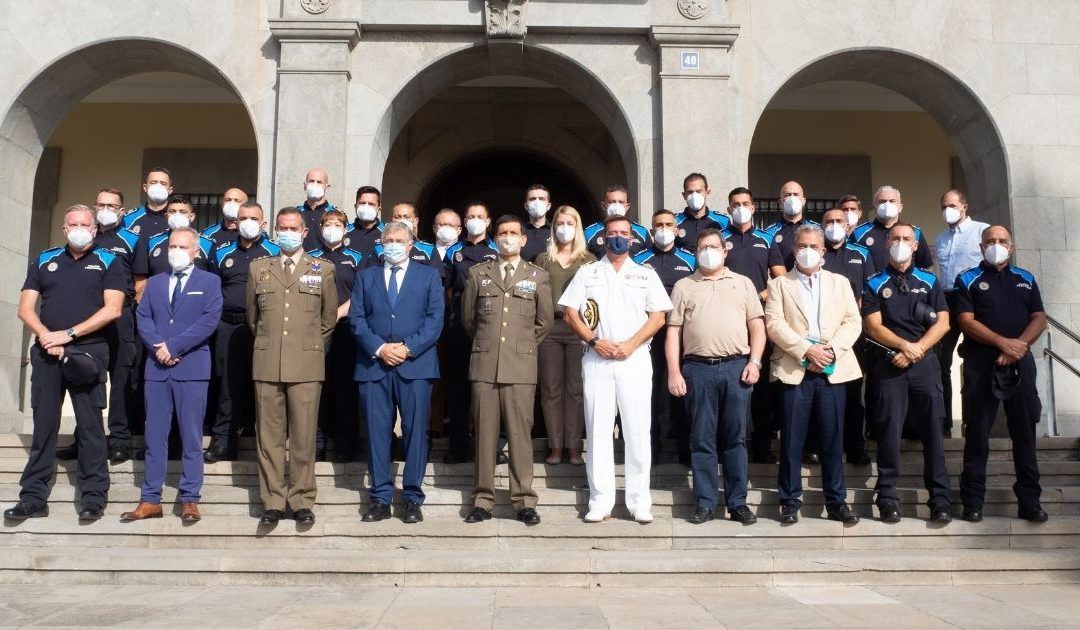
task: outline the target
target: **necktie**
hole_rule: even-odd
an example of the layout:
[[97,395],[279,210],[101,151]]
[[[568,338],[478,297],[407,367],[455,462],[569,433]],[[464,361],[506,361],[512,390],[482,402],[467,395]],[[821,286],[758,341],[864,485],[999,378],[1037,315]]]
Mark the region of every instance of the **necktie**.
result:
[[395,306],[399,291],[399,287],[397,278],[397,274],[400,270],[400,266],[393,266],[391,269],[391,275],[388,287],[388,295],[391,306]]
[[292,258],[286,258],[284,262],[284,268],[287,279],[291,279],[293,274],[294,268],[294,264]]
[[513,274],[513,266],[511,263],[507,263],[504,267],[504,287],[509,288]]
[[175,273],[176,282],[173,291],[171,295],[170,304],[171,307],[174,307],[178,299],[181,294],[182,286],[182,279],[186,274],[182,272]]

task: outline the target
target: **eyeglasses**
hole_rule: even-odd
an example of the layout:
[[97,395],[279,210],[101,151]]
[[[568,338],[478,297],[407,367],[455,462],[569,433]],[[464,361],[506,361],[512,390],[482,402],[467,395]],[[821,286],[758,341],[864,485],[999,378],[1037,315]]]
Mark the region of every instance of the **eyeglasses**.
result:
[[96,204],[96,209],[104,209],[117,210],[121,208],[122,206],[118,204]]

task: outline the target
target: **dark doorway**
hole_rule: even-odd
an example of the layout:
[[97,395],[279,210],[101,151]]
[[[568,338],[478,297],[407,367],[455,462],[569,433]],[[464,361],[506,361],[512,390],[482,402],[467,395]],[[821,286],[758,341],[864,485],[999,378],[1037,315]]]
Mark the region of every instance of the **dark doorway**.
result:
[[537,153],[519,150],[499,150],[469,155],[446,168],[429,183],[419,200],[418,208],[421,214],[421,238],[429,239],[433,216],[439,209],[448,207],[462,212],[469,201],[478,200],[487,203],[493,219],[508,213],[527,218],[524,203],[526,187],[539,182],[550,189],[553,209],[561,205],[570,205],[578,210],[586,224],[598,220],[597,197],[583,185],[570,171],[553,160]]

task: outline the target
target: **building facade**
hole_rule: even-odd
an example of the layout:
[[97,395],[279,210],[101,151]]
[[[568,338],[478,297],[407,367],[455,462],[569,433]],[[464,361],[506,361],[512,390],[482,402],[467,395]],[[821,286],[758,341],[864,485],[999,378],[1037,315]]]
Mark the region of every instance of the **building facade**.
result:
[[[58,213],[73,202],[90,202],[99,187],[119,186],[136,206],[143,169],[156,163],[173,169],[176,191],[205,196],[206,220],[213,220],[214,194],[239,184],[273,209],[302,201],[302,175],[314,166],[329,172],[332,202],[350,209],[355,188],[368,183],[383,188],[386,203],[413,199],[424,216],[480,196],[500,211],[520,211],[523,187],[536,180],[550,183],[557,203],[571,202],[592,217],[604,186],[624,183],[639,220],[661,207],[680,208],[682,179],[693,170],[709,175],[714,206],[724,206],[727,189],[749,183],[766,209],[784,180],[798,178],[819,207],[848,192],[867,198],[879,183],[904,190],[905,216],[933,235],[942,229],[937,196],[954,185],[966,190],[979,220],[1009,224],[1017,232],[1018,263],[1038,276],[1049,313],[1069,327],[1080,328],[1080,197],[1071,181],[1080,163],[1080,4],[1069,0],[879,0],[861,3],[809,0],[194,0],[166,4],[126,0],[78,2],[0,0],[0,210],[13,238],[0,246],[0,264],[11,271],[0,298],[0,415],[18,423],[27,411],[24,358],[29,341],[14,313],[28,255],[60,240]],[[1078,389],[1063,376],[1058,388],[1058,405],[1078,408],[1062,389]]]

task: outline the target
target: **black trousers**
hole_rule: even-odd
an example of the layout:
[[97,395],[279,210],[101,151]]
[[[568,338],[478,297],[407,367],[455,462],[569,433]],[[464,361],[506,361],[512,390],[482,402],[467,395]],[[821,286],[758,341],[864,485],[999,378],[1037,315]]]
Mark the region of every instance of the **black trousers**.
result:
[[254,384],[252,378],[252,362],[254,337],[246,323],[234,323],[223,320],[219,324],[215,339],[214,357],[215,377],[218,384],[217,399],[217,414],[211,427],[211,434],[215,441],[222,441],[232,447],[238,430],[254,427]]
[[[986,469],[989,450],[989,437],[1001,402],[991,394],[992,375],[997,354],[968,354],[964,358],[963,414],[966,427],[963,466],[960,482],[960,496],[966,508],[982,509],[986,486]],[[1016,479],[1013,488],[1021,509],[1033,510],[1039,507],[1041,493],[1036,446],[1036,425],[1040,419],[1041,405],[1036,389],[1036,367],[1033,355],[1029,351],[1018,363],[1021,381],[1016,391],[1004,404],[1008,430],[1012,443],[1013,460]]]
[[759,381],[753,386],[750,407],[750,450],[753,455],[760,456],[770,452],[772,441],[780,428],[779,402],[781,395],[778,384],[769,382],[770,362],[773,347],[771,342],[767,342],[762,358]]
[[471,411],[472,386],[468,378],[469,365],[471,354],[471,340],[460,326],[453,326],[444,337],[447,344],[447,361],[450,367],[449,373],[443,376],[447,382],[447,415],[450,422],[447,432],[450,451],[467,455],[472,453],[472,445],[469,436],[469,419]]
[[865,408],[863,404],[863,377],[844,383],[845,397],[843,451],[849,456],[866,451],[865,422]]
[[[950,431],[953,425],[952,408],[952,389],[951,372],[953,360],[953,355],[961,334],[960,328],[956,320],[956,291],[945,292],[946,301],[949,307],[950,321],[950,329],[943,337],[937,347],[937,354],[941,368],[942,378],[944,410],[945,411],[944,424],[946,431]],[[967,414],[965,413],[965,423]]]
[[124,305],[122,309],[120,318],[107,328],[106,337],[109,348],[109,392],[108,416],[109,444],[115,447],[129,447],[132,434],[142,428],[141,416],[142,406],[139,402],[139,392],[142,376],[138,360],[140,355],[135,323],[134,305]]
[[346,318],[337,323],[327,346],[325,359],[326,375],[321,392],[317,439],[317,449],[323,449],[332,446],[341,453],[357,458],[361,456],[359,439],[361,428],[358,387],[353,375],[356,367],[357,344]]
[[943,407],[940,367],[935,353],[927,353],[922,360],[906,369],[899,369],[883,356],[874,357],[870,378],[875,381],[877,436],[877,448],[878,480],[876,485],[877,505],[900,502],[896,486],[900,471],[900,456],[901,434],[907,417],[922,443],[924,464],[923,471],[924,484],[929,493],[928,505],[932,508],[950,503],[949,492],[950,480],[945,463],[942,430]]
[[109,353],[108,343],[102,340],[66,346],[64,350],[86,352],[99,361],[101,369],[99,382],[89,385],[75,386],[63,376],[60,361],[35,344],[30,350],[31,374],[31,404],[33,411],[33,433],[29,457],[20,480],[20,500],[32,508],[41,507],[47,502],[51,488],[50,483],[55,471],[55,452],[65,394],[70,395],[75,415],[79,444],[77,463],[76,486],[81,491],[83,506],[105,505],[110,484],[102,412],[106,402],[105,374]]
[[651,402],[652,420],[651,433],[654,461],[658,461],[662,448],[663,439],[662,426],[670,424],[672,428],[672,437],[676,444],[676,454],[685,461],[690,455],[690,438],[689,423],[684,401],[671,395],[667,387],[668,372],[664,349],[667,331],[665,326],[652,338],[650,350],[653,369],[652,396]]

